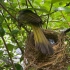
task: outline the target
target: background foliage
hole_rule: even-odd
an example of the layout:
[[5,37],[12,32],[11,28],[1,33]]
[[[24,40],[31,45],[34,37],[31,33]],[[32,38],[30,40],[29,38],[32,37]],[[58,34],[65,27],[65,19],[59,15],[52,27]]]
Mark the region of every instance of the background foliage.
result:
[[[22,56],[25,46],[25,40],[27,36],[27,30],[29,31],[32,29],[28,26],[24,26],[26,27],[19,29],[18,24],[18,23],[17,19],[19,10],[28,8],[32,10],[36,13],[42,18],[44,24],[43,27],[45,30],[46,28],[56,30],[58,31],[65,30],[65,29],[70,27],[70,0],[0,0],[0,70],[12,70],[13,67],[14,69],[15,70],[23,70],[22,66],[23,67],[24,67],[22,63],[23,61],[23,54]],[[68,33],[69,40],[70,42],[70,33]],[[70,70],[70,66],[68,66],[68,70]]]

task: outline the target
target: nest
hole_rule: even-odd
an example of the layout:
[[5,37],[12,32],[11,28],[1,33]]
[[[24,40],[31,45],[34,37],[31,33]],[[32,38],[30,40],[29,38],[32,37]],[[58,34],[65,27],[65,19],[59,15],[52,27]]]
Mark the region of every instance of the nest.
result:
[[54,51],[54,54],[49,56],[46,56],[39,52],[39,50],[35,47],[34,40],[34,36],[32,32],[30,35],[29,34],[26,42],[26,48],[25,49],[24,56],[25,70],[67,70],[67,66],[69,63],[69,58],[67,53],[66,52],[66,46],[68,45],[64,44],[64,42],[66,37],[65,36],[63,33],[60,34],[51,30],[43,30],[43,31],[45,35],[48,40],[50,39],[53,40],[53,43],[52,43]]

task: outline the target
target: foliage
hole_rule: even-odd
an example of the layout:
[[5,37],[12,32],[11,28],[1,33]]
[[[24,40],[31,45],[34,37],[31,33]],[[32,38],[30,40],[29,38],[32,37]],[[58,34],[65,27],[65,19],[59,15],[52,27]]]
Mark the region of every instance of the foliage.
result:
[[[28,8],[32,10],[38,14],[42,19],[44,24],[43,27],[44,29],[48,28],[49,29],[57,30],[58,31],[63,30],[70,27],[70,4],[69,0],[0,0],[0,70],[4,70],[3,69],[7,70],[11,69],[12,66],[14,69],[15,70],[22,70],[22,66],[20,65],[23,60],[23,56],[22,54],[24,50],[25,46],[25,40],[27,36],[28,32],[27,34],[27,30],[29,31],[32,29],[28,26],[26,27],[25,25],[25,27],[20,29],[18,26],[18,22],[17,19],[19,10]],[[19,48],[20,48],[21,52],[18,51],[18,53],[15,51]],[[70,68],[68,65],[68,70],[70,70]],[[70,33],[68,33],[68,37],[70,34]],[[18,59],[18,61],[15,60]],[[13,61],[14,59],[14,63]],[[19,56],[21,57],[18,57]]]

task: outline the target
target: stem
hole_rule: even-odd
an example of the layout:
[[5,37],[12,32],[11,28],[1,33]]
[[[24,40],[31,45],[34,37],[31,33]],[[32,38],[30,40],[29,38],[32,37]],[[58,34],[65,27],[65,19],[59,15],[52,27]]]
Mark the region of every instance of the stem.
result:
[[[24,53],[22,49],[19,44],[14,35],[12,35],[12,36],[14,40],[17,44],[17,45],[20,49],[23,55],[23,53]],[[6,24],[10,32],[11,34],[11,30],[8,24]],[[1,12],[3,17],[5,18],[3,13]],[[6,19],[4,19],[6,23],[7,23]]]
[[3,37],[1,37],[5,46],[6,49],[9,57],[11,61],[11,64],[13,68],[13,70],[16,70],[15,66],[12,59],[8,49],[5,41]]
[[19,7],[19,9],[21,9],[20,5],[19,0],[17,0]]
[[48,14],[47,23],[46,29],[47,29],[49,20],[50,13],[53,5],[53,3],[51,3],[50,9]]
[[32,8],[33,8],[36,14],[38,13],[36,11],[29,0],[27,0]]
[[27,8],[28,8],[28,5],[27,0],[25,0]]
[[[19,23],[19,21],[7,10],[0,2],[0,5],[9,15],[20,24],[22,23]],[[23,26],[23,28],[28,32],[26,33],[30,33],[24,25]]]

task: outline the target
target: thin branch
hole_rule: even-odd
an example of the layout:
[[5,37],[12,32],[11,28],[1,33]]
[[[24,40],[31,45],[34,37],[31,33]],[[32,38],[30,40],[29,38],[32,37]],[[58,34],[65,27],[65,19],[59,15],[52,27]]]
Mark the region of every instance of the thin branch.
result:
[[19,0],[17,0],[19,8],[20,9],[21,9],[20,5]]
[[[45,15],[40,15],[42,16],[46,16],[50,14],[50,15],[54,13],[58,12],[58,10],[54,10],[54,11],[49,13]],[[63,7],[66,7],[70,5],[70,1],[69,3],[68,3]]]
[[6,49],[9,57],[11,61],[11,64],[13,68],[13,70],[17,70],[16,69],[11,56],[8,49],[5,41],[3,37],[1,37],[5,46]]
[[62,11],[59,12],[63,15],[62,16],[67,22],[68,24],[68,22]]
[[33,8],[36,14],[38,13],[36,11],[29,0],[27,0],[32,8]]
[[[14,40],[17,44],[18,48],[20,48],[20,49],[23,55],[24,52],[20,46],[14,35],[12,35],[12,36]],[[8,24],[6,24],[11,34],[11,32],[12,32]],[[3,17],[4,17],[5,22],[7,23],[6,19],[5,18],[3,13],[1,12]]]
[[46,29],[47,29],[49,20],[50,13],[53,5],[53,3],[51,3],[50,9],[48,14],[47,23]]
[[27,8],[28,8],[28,5],[27,0],[25,0]]
[[10,3],[8,4],[12,7],[10,8],[13,8],[13,4],[12,6],[13,0],[10,2],[10,0],[8,0],[6,1]]
[[66,21],[65,23],[69,24],[68,23],[68,22],[62,11],[60,11],[60,12],[62,16]]
[[0,2],[0,5],[11,17],[17,21],[17,19],[5,8]]
[[63,7],[65,7],[70,6],[70,2],[66,4],[67,5]]
[[[0,5],[11,17],[20,24],[19,21],[7,10],[0,2]],[[23,28],[28,32],[26,33],[30,33],[24,25],[23,26]]]
[[50,13],[50,15],[58,11],[59,10],[55,10],[55,11],[45,14],[46,15],[41,15],[40,17],[49,15]]

